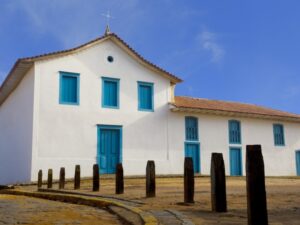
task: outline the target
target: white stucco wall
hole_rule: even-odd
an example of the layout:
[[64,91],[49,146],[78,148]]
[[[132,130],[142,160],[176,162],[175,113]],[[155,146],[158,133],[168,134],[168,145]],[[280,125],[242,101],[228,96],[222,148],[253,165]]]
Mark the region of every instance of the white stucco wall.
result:
[[34,68],[32,68],[23,79],[15,90],[0,107],[0,184],[8,184],[22,182],[28,182],[31,177],[31,160],[32,138],[33,112],[34,81]]
[[[262,144],[267,175],[295,175],[295,150],[300,148],[300,124],[284,122],[286,141],[286,147],[274,147],[272,125],[274,121],[257,119],[235,118],[208,115],[175,113],[170,111],[168,104],[170,100],[170,82],[165,78],[151,71],[138,63],[109,40],[101,44],[75,54],[36,63],[35,94],[34,98],[33,145],[31,180],[36,180],[38,170],[42,169],[45,175],[48,168],[52,168],[54,172],[54,178],[58,178],[60,167],[66,167],[66,177],[73,177],[75,165],[80,163],[83,176],[92,176],[92,165],[97,162],[97,125],[101,124],[110,125],[123,125],[122,155],[125,175],[144,175],[147,160],[155,160],[157,174],[181,174],[183,171],[185,131],[184,116],[189,115],[198,116],[201,151],[201,172],[209,175],[211,152],[223,152],[227,175],[229,172],[228,119],[237,119],[241,121],[242,131],[243,170],[245,166],[245,144]],[[59,104],[59,71],[73,72],[80,73],[80,105],[65,105]],[[102,76],[120,79],[120,109],[101,108]],[[138,111],[137,92],[137,81],[154,82],[154,112]],[[111,55],[115,58],[113,63],[107,62],[107,55]]]
[[[185,116],[193,116],[198,118],[200,150],[201,168],[201,174],[210,174],[210,167],[211,153],[216,152],[223,153],[226,175],[230,175],[229,148],[237,146],[242,148],[242,158],[243,176],[245,173],[246,145],[258,144],[262,145],[262,149],[265,165],[265,174],[269,176],[285,176],[296,175],[296,171],[295,150],[300,149],[300,123],[296,123],[277,121],[258,119],[219,116],[211,115],[191,114],[185,113],[172,113],[170,119],[170,147],[174,153],[174,158],[178,160],[178,164],[183,165],[184,160],[182,156],[184,148],[185,136],[184,132],[185,126]],[[242,141],[241,145],[233,144],[229,144],[228,123],[231,119],[239,120],[241,123],[241,137]],[[274,146],[273,127],[273,123],[279,123],[284,125],[285,139],[286,146]]]
[[[170,96],[169,92],[170,86],[170,81],[139,64],[111,41],[108,41],[76,54],[37,63],[36,68],[37,82],[36,100],[37,104],[35,116],[32,180],[37,180],[37,170],[43,169],[45,173],[48,168],[52,168],[54,172],[54,178],[58,177],[59,167],[66,166],[66,176],[71,178],[74,174],[74,168],[76,164],[81,164],[82,176],[92,176],[92,165],[96,163],[97,149],[97,124],[123,125],[123,136],[122,151],[125,174],[144,174],[147,159],[152,159],[157,162],[158,170],[168,172],[170,164],[168,160],[167,117],[169,111],[168,104]],[[80,102],[79,106],[59,104],[59,71],[63,71],[80,73]],[[101,76],[116,78],[120,78],[120,109],[101,108],[101,101],[102,83]],[[137,81],[154,82],[154,112],[138,111],[137,92]],[[107,55],[111,55],[115,58],[113,64],[107,61]]]

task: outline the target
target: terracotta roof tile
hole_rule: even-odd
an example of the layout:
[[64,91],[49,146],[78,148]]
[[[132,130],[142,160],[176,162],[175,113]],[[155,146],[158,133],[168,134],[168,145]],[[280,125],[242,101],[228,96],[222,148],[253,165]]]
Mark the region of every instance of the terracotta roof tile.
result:
[[70,53],[71,53],[84,47],[104,39],[108,38],[113,37],[123,44],[127,48],[137,57],[144,62],[150,66],[151,66],[155,68],[161,72],[165,74],[177,82],[182,82],[182,80],[178,77],[170,73],[156,65],[147,60],[142,56],[138,53],[131,47],[122,39],[114,33],[110,33],[106,35],[105,35],[88,42],[77,47],[65,50],[53,52],[35,56],[18,59],[21,61],[33,61],[42,59],[46,57],[53,56],[57,56],[61,54]]
[[28,71],[34,64],[34,62],[39,60],[48,59],[54,57],[65,56],[63,55],[71,54],[74,52],[79,51],[83,48],[95,44],[100,41],[107,40],[105,39],[110,39],[114,41],[125,49],[139,61],[144,65],[149,66],[149,68],[152,68],[157,72],[164,76],[168,79],[173,83],[178,83],[183,81],[180,78],[170,73],[156,65],[150,62],[143,57],[139,54],[124,41],[114,33],[109,33],[77,47],[66,50],[53,52],[35,56],[23,58],[18,59],[12,68],[4,81],[0,87],[0,107],[5,100],[14,90],[16,88]]
[[215,100],[204,99],[200,98],[196,98],[180,96],[176,96],[173,104],[176,108],[187,109],[220,111],[225,112],[234,113],[247,114],[251,114],[261,116],[285,117],[297,119],[300,119],[300,115],[281,111],[268,108],[251,104],[240,103],[234,102]]

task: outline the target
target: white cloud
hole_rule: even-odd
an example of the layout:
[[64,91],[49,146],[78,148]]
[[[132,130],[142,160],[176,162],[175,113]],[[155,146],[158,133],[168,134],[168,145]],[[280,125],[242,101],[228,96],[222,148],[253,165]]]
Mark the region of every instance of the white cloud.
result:
[[200,44],[201,48],[207,51],[211,54],[211,62],[215,63],[219,63],[223,58],[225,54],[225,51],[221,45],[217,41],[217,36],[215,33],[204,30],[196,37],[196,39]]
[[300,95],[300,88],[297,86],[291,86],[287,87],[284,91],[283,97],[284,96],[286,98],[292,98],[296,97]]
[[[25,14],[24,20],[28,20],[28,26],[27,30],[31,30],[36,35],[46,35],[51,36],[58,40],[66,49],[83,43],[103,34],[105,29],[106,19],[101,14],[107,12],[105,11],[110,10],[115,19],[119,21],[120,26],[117,27],[123,30],[129,29],[129,25],[136,24],[135,21],[139,21],[141,10],[137,10],[138,4],[139,4],[138,0],[129,0],[125,1],[113,0],[105,0],[101,1],[97,0],[89,0],[87,4],[85,0],[74,0],[70,1],[64,0],[53,0],[49,1],[31,0],[16,0],[8,3],[7,7],[11,12],[16,14],[23,13]],[[121,22],[126,22],[127,25],[126,26]],[[111,23],[115,23],[113,19]]]
[[193,86],[189,85],[187,87],[187,91],[190,96],[195,96],[195,93],[196,91]]
[[55,0],[44,2],[36,0],[19,0],[10,4],[10,8],[17,13],[21,12],[25,14],[24,19],[28,20],[28,26],[27,30],[31,30],[36,36],[41,35],[45,35],[52,36],[58,40],[66,49],[87,40],[91,34],[93,34],[90,24],[85,24],[86,22],[85,18],[91,17],[93,14],[90,8],[85,5],[80,6],[80,1],[61,1]]

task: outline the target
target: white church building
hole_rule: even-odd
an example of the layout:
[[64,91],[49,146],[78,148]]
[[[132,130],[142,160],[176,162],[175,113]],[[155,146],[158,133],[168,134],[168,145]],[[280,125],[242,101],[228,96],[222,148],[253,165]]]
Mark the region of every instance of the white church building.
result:
[[265,173],[269,176],[294,176],[300,173],[300,115],[275,110],[250,104],[220,101],[174,95],[175,86],[180,83],[181,79],[146,60],[114,33],[106,32],[104,36],[72,49],[26,58],[18,59],[0,88],[0,184],[36,181],[38,170],[42,169],[45,175],[49,168],[53,168],[54,178],[58,178],[60,167],[66,167],[66,177],[73,177],[75,165],[81,165],[81,176],[92,176],[92,164],[99,163],[101,174],[115,173],[115,164],[122,161],[125,175],[144,175],[147,160],[155,160],[157,174],[182,174],[185,155],[193,158],[195,172],[202,174],[210,174],[211,152],[223,152],[226,174],[236,176],[245,175],[245,152],[247,144],[261,144],[265,163]]

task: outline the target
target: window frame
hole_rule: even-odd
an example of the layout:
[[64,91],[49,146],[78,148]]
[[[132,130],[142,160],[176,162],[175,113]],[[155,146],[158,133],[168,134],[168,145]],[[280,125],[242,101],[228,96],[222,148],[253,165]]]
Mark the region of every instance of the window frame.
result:
[[[80,103],[80,73],[70,72],[63,71],[59,71],[59,104],[70,105],[79,105]],[[74,102],[64,101],[62,95],[63,95],[62,91],[63,91],[62,83],[63,77],[72,77],[76,78],[77,83],[76,94],[76,102]]]
[[[273,131],[274,145],[276,146],[280,146],[278,147],[282,146],[285,146],[286,144],[285,140],[285,136],[284,125],[279,123],[274,123],[273,126]],[[276,141],[276,137],[275,128],[276,126],[280,126],[282,129],[282,142],[283,142],[282,144],[278,144]]]
[[300,171],[298,171],[298,166],[300,166],[300,164],[298,165],[297,159],[297,155],[300,154],[300,149],[298,150],[296,150],[295,153],[295,160],[296,172],[296,176],[300,176]]
[[[102,97],[101,101],[102,108],[119,109],[120,107],[120,86],[119,88],[120,84],[120,79],[118,78],[105,77],[101,77],[102,79]],[[117,90],[116,96],[117,100],[117,104],[116,106],[106,105],[105,102],[105,91],[104,93],[105,88],[103,87],[105,87],[105,83],[106,81],[113,82],[115,82],[117,86],[116,92]]]
[[[228,123],[228,132],[229,144],[241,144],[242,142],[242,135],[241,122],[239,120],[231,119],[233,120],[229,120]],[[239,127],[239,140],[238,142],[234,142],[230,139],[232,139],[231,136],[231,123],[234,123],[232,122],[237,123],[238,123]]]
[[[188,142],[199,142],[199,129],[198,118],[193,116],[185,116],[185,140]],[[196,139],[188,139],[187,125],[187,121],[190,119],[195,119],[196,123]]]
[[[154,112],[154,83],[149,82],[137,81],[138,91],[137,89],[138,93],[137,92],[138,99],[138,111],[143,111]],[[140,86],[149,86],[151,89],[151,109],[142,108],[141,106],[140,95]]]
[[[229,175],[232,176],[243,176],[243,150],[242,146],[229,146]],[[232,166],[232,161],[231,150],[233,150],[234,149],[238,149],[240,152],[240,169],[241,169],[240,173],[241,171],[240,175],[232,175],[232,169],[231,164]]]

